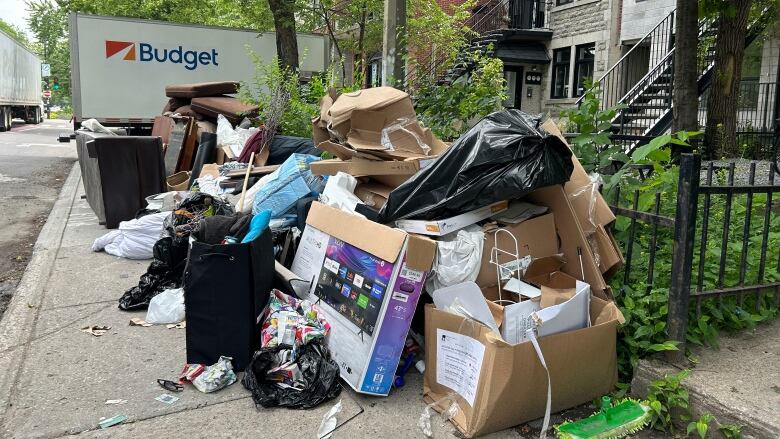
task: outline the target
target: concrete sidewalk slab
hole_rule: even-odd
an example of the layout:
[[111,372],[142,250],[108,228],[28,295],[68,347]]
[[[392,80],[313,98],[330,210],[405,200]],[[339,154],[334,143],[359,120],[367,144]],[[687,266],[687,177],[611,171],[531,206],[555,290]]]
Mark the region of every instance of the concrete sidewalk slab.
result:
[[[771,323],[760,325],[753,331],[745,331],[735,334],[724,334],[719,338],[719,349],[696,347],[691,349],[698,358],[697,366],[691,368],[691,375],[682,383],[689,391],[691,407],[697,417],[705,413],[711,413],[721,424],[732,423],[743,426],[743,439],[780,437],[780,339],[780,319]],[[638,366],[631,388],[641,397],[645,397],[647,385],[667,374],[677,373],[681,368],[661,361],[641,360]]]
[[[238,383],[213,394],[203,394],[191,387],[176,395],[182,399],[169,406],[154,400],[156,396],[167,392],[155,383],[158,378],[175,379],[185,363],[185,331],[160,327],[130,327],[131,317],[145,317],[145,312],[125,312],[117,309],[117,301],[125,289],[136,284],[150,261],[132,261],[90,251],[92,240],[106,232],[81,196],[78,167],[74,167],[40,237],[30,266],[6,318],[0,324],[0,407],[2,418],[0,436],[18,438],[52,438],[77,434],[81,437],[169,437],[173,436],[212,437],[287,437],[291,436],[314,437],[322,417],[335,401],[312,410],[266,409],[256,410],[249,393]],[[394,390],[389,398],[360,396],[347,387],[341,394],[345,409],[338,418],[340,422],[353,418],[341,428],[335,437],[419,437],[418,420],[425,406],[422,400],[422,375],[412,370],[404,388]],[[96,430],[99,419],[117,414],[129,415],[127,423],[104,430]],[[436,437],[453,437],[454,428],[434,413],[432,424]],[[108,325],[113,328],[100,338],[81,332],[79,328],[89,325]],[[127,399],[128,403],[117,406],[104,404],[108,399]],[[516,431],[508,430],[490,437],[518,437]]]

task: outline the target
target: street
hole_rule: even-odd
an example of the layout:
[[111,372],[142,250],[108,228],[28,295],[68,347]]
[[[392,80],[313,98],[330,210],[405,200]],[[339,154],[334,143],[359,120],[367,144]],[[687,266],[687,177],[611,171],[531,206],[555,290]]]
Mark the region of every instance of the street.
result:
[[0,222],[3,226],[0,230],[0,316],[2,316],[27,264],[39,231],[45,221],[76,156],[75,143],[58,143],[57,134],[71,130],[70,122],[63,120],[47,120],[41,125],[25,125],[18,119],[10,132],[0,133],[0,198],[5,206],[0,213]]

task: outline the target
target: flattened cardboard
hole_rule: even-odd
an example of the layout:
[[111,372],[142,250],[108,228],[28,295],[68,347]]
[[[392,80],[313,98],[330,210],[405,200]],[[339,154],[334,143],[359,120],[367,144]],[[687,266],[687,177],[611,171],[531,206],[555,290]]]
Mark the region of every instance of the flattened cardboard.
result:
[[[560,250],[563,254],[566,263],[561,270],[577,279],[583,280],[591,285],[592,292],[597,296],[606,299],[611,299],[611,292],[601,273],[600,269],[596,264],[593,254],[575,213],[562,187],[558,185],[537,189],[524,198],[530,202],[548,207],[555,218],[556,229],[560,240]],[[582,272],[581,269],[578,247],[582,254]]]
[[400,220],[396,221],[396,227],[412,233],[435,236],[442,236],[456,231],[508,209],[508,201],[500,201],[484,207],[449,218],[441,220]]
[[356,177],[363,176],[370,176],[395,175],[411,176],[432,163],[435,158],[418,159],[414,159],[402,161],[375,161],[355,158],[347,161],[335,159],[327,160],[322,160],[311,163],[310,169],[314,175],[335,175],[339,172],[344,172]]
[[359,183],[356,187],[354,193],[364,204],[375,209],[381,209],[387,201],[389,195],[393,188],[376,182],[371,181],[367,183]]
[[[382,108],[386,109],[388,118],[396,119],[403,115],[415,114],[411,100],[408,94],[400,90],[390,87],[374,87],[340,95],[328,109],[327,113],[330,123],[333,127],[337,127],[350,120],[353,110],[377,110]],[[399,105],[391,105],[401,102]]]
[[[590,179],[584,169],[575,155],[571,155],[574,168],[569,180],[564,186],[565,192],[569,195],[576,193],[583,187],[591,184]],[[597,225],[605,226],[611,223],[615,220],[615,216],[602,196],[599,193],[595,202],[595,210],[594,214]],[[544,130],[560,139],[568,146],[567,142],[555,123],[550,118],[540,125]],[[589,205],[589,201],[583,200],[581,206],[578,205],[577,215],[586,218],[587,208],[583,207]]]
[[[496,266],[490,262],[492,249],[495,245],[495,231],[500,228],[507,230],[517,239],[520,258],[529,255],[536,258],[558,254],[558,238],[555,227],[554,215],[549,213],[522,222],[517,224],[501,225],[494,223],[487,224],[483,229],[485,236],[480,272],[475,282],[482,287],[498,285]],[[514,252],[514,242],[503,233],[499,233],[499,249],[507,251]],[[506,254],[498,253],[498,262],[504,264],[514,259]]]
[[[425,309],[425,351],[424,398],[427,403],[433,403],[452,393],[451,389],[436,382],[437,329],[442,329],[472,337],[486,347],[473,408],[462,396],[455,396],[460,409],[452,420],[457,429],[469,438],[505,429],[543,416],[546,404],[547,377],[529,341],[512,346],[504,342],[483,325],[428,305]],[[582,404],[612,391],[617,380],[616,339],[617,320],[611,320],[586,328],[540,338],[538,341],[549,369],[552,386],[552,411],[555,412]],[[594,323],[604,310],[604,301],[591,303],[591,319]],[[434,407],[439,411],[447,408],[442,405]]]
[[595,244],[598,248],[594,250],[599,252],[599,267],[605,278],[609,278],[622,267],[624,259],[619,246],[612,235],[603,226],[599,225],[596,229],[591,242]]

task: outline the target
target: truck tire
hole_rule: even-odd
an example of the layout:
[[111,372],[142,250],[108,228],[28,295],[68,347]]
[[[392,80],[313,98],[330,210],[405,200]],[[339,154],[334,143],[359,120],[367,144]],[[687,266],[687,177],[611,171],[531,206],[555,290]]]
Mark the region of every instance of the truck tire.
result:
[[8,130],[9,128],[7,108],[0,107],[0,132],[4,132]]
[[28,117],[25,121],[26,124],[36,124],[40,123],[40,113],[39,115],[40,110],[37,106],[28,113]]

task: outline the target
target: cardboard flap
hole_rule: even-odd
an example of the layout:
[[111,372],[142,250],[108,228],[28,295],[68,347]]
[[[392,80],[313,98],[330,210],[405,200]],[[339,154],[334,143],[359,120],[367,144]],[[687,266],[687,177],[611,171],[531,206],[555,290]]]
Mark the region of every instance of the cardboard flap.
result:
[[395,262],[398,258],[407,236],[404,232],[370,221],[358,216],[347,213],[319,202],[313,202],[306,223],[327,234],[337,238],[389,262]]
[[406,256],[406,263],[409,268],[419,271],[429,271],[436,256],[436,251],[437,249],[436,242],[426,237],[414,235],[409,235]]
[[526,270],[524,278],[533,281],[539,278],[545,277],[550,274],[559,271],[567,261],[562,255],[552,255],[549,256],[538,258],[532,261]]
[[376,87],[374,88],[364,89],[353,92],[340,95],[330,107],[328,111],[330,117],[330,121],[335,127],[350,119],[351,115],[354,110],[369,110],[381,108],[402,100],[410,98],[408,94],[400,90],[390,87]]
[[591,320],[591,325],[598,325],[616,320],[621,324],[625,324],[625,319],[621,311],[613,302],[602,299],[595,296],[591,296],[591,302],[590,306]]

